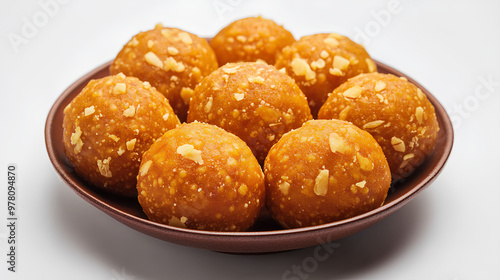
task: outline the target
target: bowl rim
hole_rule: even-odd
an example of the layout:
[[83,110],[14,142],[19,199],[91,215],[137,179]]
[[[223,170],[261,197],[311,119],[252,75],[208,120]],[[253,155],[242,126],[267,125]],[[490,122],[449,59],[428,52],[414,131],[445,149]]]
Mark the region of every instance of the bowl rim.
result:
[[[259,242],[274,237],[279,238],[299,234],[308,234],[314,232],[328,230],[353,223],[366,222],[375,222],[376,217],[388,211],[393,212],[397,210],[412,199],[435,179],[443,169],[452,149],[454,138],[452,123],[445,109],[433,95],[420,84],[410,77],[399,71],[381,62],[374,60],[378,68],[397,76],[406,78],[422,90],[435,108],[436,116],[441,119],[440,129],[445,135],[445,140],[443,148],[443,152],[429,174],[421,181],[400,197],[370,211],[347,219],[320,225],[299,228],[262,231],[232,232],[222,232],[180,228],[151,221],[126,212],[98,199],[81,186],[67,173],[63,162],[58,160],[54,146],[56,142],[63,140],[53,138],[54,121],[59,111],[64,109],[63,104],[67,103],[75,89],[92,79],[95,75],[109,68],[112,61],[106,62],[75,81],[59,96],[52,106],[48,114],[45,125],[45,139],[47,152],[50,160],[58,174],[69,187],[85,200],[102,211],[123,223],[139,230],[144,226],[148,232],[157,232],[156,237],[179,244],[184,243],[173,240],[162,238],[160,231],[164,231],[179,235],[180,239],[203,236],[210,238],[231,238],[251,237],[253,241]],[[120,217],[126,221],[118,219]]]

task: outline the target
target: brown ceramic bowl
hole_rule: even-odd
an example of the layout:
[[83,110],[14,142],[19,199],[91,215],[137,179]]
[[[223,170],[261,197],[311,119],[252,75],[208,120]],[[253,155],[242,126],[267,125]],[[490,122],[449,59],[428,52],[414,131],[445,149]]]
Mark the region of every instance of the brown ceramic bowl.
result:
[[400,208],[414,198],[438,176],[446,162],[451,151],[453,142],[453,130],[449,117],[439,102],[425,89],[409,77],[398,71],[377,61],[379,72],[403,76],[421,88],[435,107],[440,129],[435,150],[417,170],[403,182],[397,183],[391,190],[384,205],[366,213],[348,219],[321,225],[295,229],[282,229],[264,211],[253,229],[247,232],[215,232],[180,228],[153,222],[147,219],[136,199],[119,197],[106,193],[91,186],[84,181],[76,174],[66,158],[62,141],[63,109],[81,90],[90,80],[107,76],[110,61],[92,71],[81,78],[64,91],[54,104],[48,115],[45,130],[46,145],[49,157],[54,167],[61,177],[80,197],[120,222],[145,234],[167,241],[183,245],[223,252],[240,253],[260,253],[282,251],[307,247],[342,238],[359,231],[381,220]]

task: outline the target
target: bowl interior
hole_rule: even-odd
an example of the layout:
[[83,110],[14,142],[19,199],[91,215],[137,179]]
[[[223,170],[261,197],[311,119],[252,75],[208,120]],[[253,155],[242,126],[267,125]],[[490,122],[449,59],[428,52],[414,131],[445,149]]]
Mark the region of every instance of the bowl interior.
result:
[[61,177],[77,194],[88,202],[124,224],[144,233],[174,243],[224,252],[243,253],[259,253],[281,251],[306,247],[335,240],[347,236],[365,228],[394,212],[412,199],[435,179],[442,169],[451,151],[453,142],[453,129],[449,118],[444,109],[434,96],[414,80],[400,72],[377,61],[379,72],[405,77],[411,82],[417,85],[427,96],[435,108],[440,128],[435,149],[415,172],[404,181],[396,183],[391,189],[384,205],[369,212],[344,220],[317,226],[295,229],[282,229],[264,210],[253,228],[247,232],[213,232],[178,228],[149,221],[136,199],[119,197],[105,192],[95,188],[85,182],[76,174],[66,158],[64,149],[62,124],[63,120],[63,110],[91,79],[97,79],[109,75],[109,69],[110,61],[97,68],[79,79],[63,92],[54,104],[48,115],[45,129],[46,147],[53,166]]

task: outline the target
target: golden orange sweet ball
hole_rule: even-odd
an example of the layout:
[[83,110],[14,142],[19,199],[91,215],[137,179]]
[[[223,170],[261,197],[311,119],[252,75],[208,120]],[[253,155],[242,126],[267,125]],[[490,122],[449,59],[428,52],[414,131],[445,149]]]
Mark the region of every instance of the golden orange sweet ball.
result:
[[195,122],[183,124],[177,128],[170,130],[162,137],[144,154],[139,172],[137,185],[139,202],[150,220],[174,226],[193,229],[216,231],[244,231],[249,229],[256,220],[265,201],[265,193],[263,173],[256,159],[246,144],[236,136],[213,125]]
[[230,24],[224,28],[210,40],[210,44],[216,54],[218,61],[221,66],[229,62],[254,62],[262,60],[269,64],[274,64],[276,54],[286,46],[296,41],[292,34],[282,26],[271,20],[260,17],[251,17],[238,20]]
[[319,110],[322,105],[333,90],[348,79],[362,73],[375,72],[377,69],[376,65],[362,46],[352,41],[347,37],[335,33],[325,34],[321,33],[302,37],[296,42],[286,47],[278,54],[275,66],[279,69],[285,68],[287,73],[295,80],[308,99],[313,117],[316,117]]
[[144,81],[148,81],[159,91],[166,96],[175,112],[181,121],[185,121],[191,95],[195,87],[202,79],[218,67],[217,60],[213,51],[206,40],[195,35],[179,29],[164,27],[160,23],[152,30],[138,33],[126,44],[118,54],[110,67],[111,74],[123,73],[130,76],[134,76]]
[[290,77],[279,71],[274,66],[263,63],[247,62],[226,64],[205,78],[196,88],[191,101],[188,116],[188,121],[197,121],[209,123],[219,126],[243,139],[252,150],[259,161],[263,162],[271,146],[275,144],[284,133],[299,127],[306,121],[312,119],[306,98],[300,89]]
[[388,164],[381,148],[371,135],[348,122],[337,120],[313,120],[308,122],[303,126],[284,135],[277,144],[272,147],[265,161],[264,168],[266,187],[266,204],[273,218],[286,228],[294,228],[318,225],[349,218],[367,212],[380,206],[384,203],[391,181],[391,176]]
[[67,157],[79,176],[99,188],[114,193],[126,196],[137,196],[136,179],[142,154],[148,149],[153,142],[168,130],[177,126],[179,121],[165,97],[151,86],[148,82],[143,82],[136,78],[119,74],[95,80],[91,80],[64,110],[63,129],[63,140]]
[[350,79],[333,91],[319,112],[319,119],[339,119],[349,121],[370,133],[375,138],[382,148],[387,158],[395,181],[409,176],[425,159],[434,149],[439,130],[439,126],[433,105],[419,88],[405,78],[401,78],[391,74],[372,73],[360,75]]

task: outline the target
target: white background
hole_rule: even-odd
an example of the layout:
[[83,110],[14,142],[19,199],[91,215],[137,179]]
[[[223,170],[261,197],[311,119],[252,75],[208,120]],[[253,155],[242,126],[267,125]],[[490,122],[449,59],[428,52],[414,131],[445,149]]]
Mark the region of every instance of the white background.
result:
[[[37,1],[1,1],[0,6],[0,204],[0,279],[13,279],[252,279],[296,279],[500,279],[500,185],[499,181],[500,157],[499,141],[500,137],[500,1],[417,1],[393,0],[396,9],[388,9],[389,0],[367,1],[263,1],[237,0],[177,1],[99,1],[65,0],[47,10]],[[409,204],[379,223],[361,232],[337,241],[338,248],[323,261],[313,261],[315,247],[269,255],[229,255],[171,244],[139,233],[112,219],[78,197],[56,174],[47,156],[44,140],[44,123],[49,110],[56,99],[71,83],[94,68],[114,58],[123,45],[137,32],[152,29],[156,23],[181,28],[201,36],[212,36],[233,20],[258,14],[284,25],[297,39],[304,35],[322,32],[335,32],[349,36],[364,44],[373,58],[390,65],[414,78],[436,96],[447,109],[455,124],[455,144],[447,165],[437,180]],[[9,162],[18,166],[18,260],[16,273],[7,272],[6,171]],[[284,274],[295,266],[302,269],[303,275]],[[25,31],[28,24],[37,24],[36,30]],[[358,29],[366,34],[366,38],[357,36]],[[483,80],[490,80],[489,88],[484,86]]]

